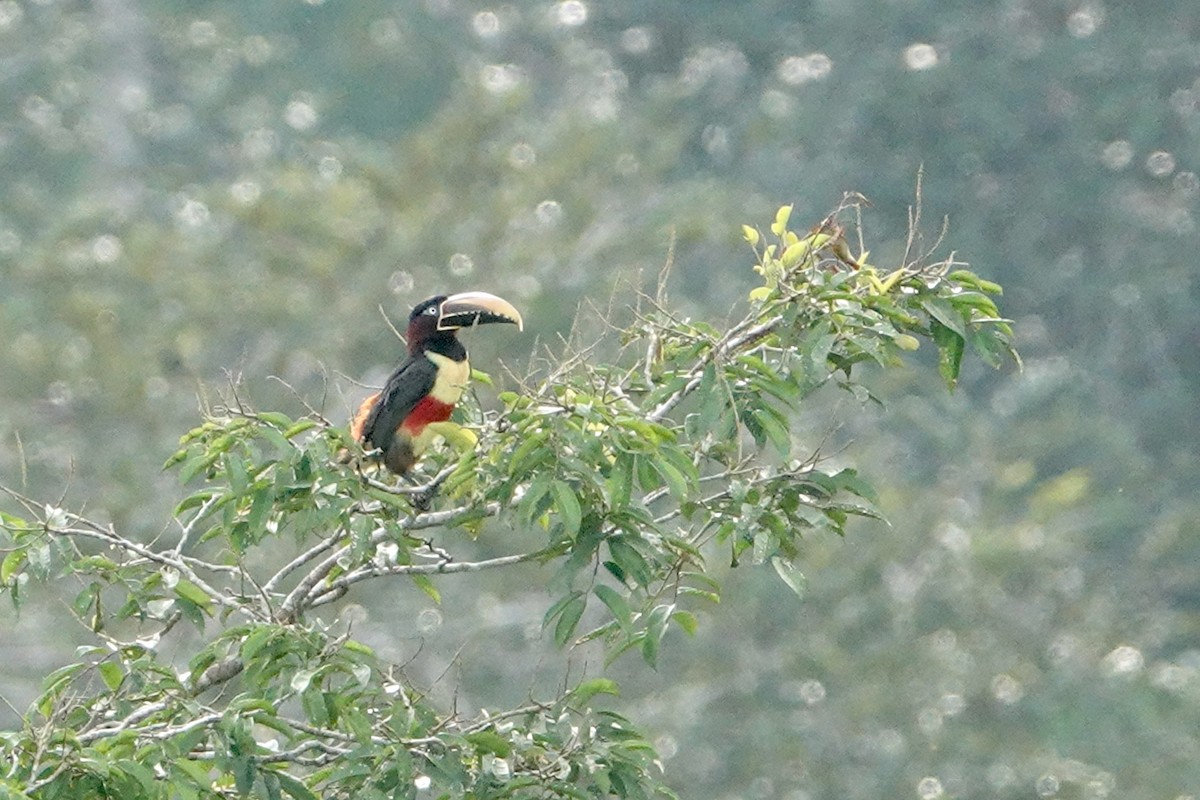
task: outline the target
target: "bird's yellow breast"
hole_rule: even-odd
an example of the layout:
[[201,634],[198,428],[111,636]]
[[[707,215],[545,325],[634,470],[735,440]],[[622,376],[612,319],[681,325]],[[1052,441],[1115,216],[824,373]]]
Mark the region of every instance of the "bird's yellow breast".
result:
[[468,383],[470,375],[470,366],[468,360],[457,361],[438,353],[426,351],[425,355],[437,368],[437,373],[434,385],[429,393],[432,398],[448,405],[455,405],[461,397]]

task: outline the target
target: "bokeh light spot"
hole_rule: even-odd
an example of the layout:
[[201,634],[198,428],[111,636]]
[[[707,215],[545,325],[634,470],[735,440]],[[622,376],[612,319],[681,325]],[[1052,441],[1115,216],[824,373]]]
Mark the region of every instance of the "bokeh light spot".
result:
[[245,179],[236,182],[230,185],[229,190],[230,195],[234,201],[240,205],[249,206],[257,202],[261,196],[261,187],[256,181],[249,179]]
[[1115,171],[1119,171],[1125,168],[1131,163],[1134,153],[1131,143],[1125,140],[1115,140],[1106,145],[1102,153],[1101,160],[1108,169]]
[[519,142],[511,147],[508,153],[508,163],[513,167],[519,169],[523,169],[531,166],[536,163],[536,151],[530,144],[523,142]]
[[189,198],[182,202],[176,214],[176,219],[184,226],[188,228],[198,228],[209,222],[210,212],[207,205],[201,201]]
[[496,95],[508,94],[520,86],[522,79],[522,72],[518,67],[512,64],[490,64],[483,67],[480,72],[480,81],[484,89],[490,93]]
[[832,60],[828,55],[819,52],[803,56],[794,56],[783,59],[776,68],[777,75],[781,81],[790,85],[799,85],[826,78],[832,70],[833,66]]
[[579,0],[565,0],[557,5],[555,14],[558,24],[568,27],[576,27],[581,25],[587,20],[588,12],[587,6]]
[[479,11],[472,18],[472,28],[476,35],[481,38],[493,38],[501,32],[501,25],[499,17],[495,12],[489,11]]
[[1144,665],[1144,657],[1140,650],[1130,645],[1122,645],[1109,652],[1103,659],[1103,666],[1108,673],[1115,676],[1132,675],[1141,671]]
[[420,632],[425,633],[429,633],[435,630],[442,625],[443,621],[442,613],[438,609],[428,608],[419,612],[417,616],[417,627]]
[[1174,176],[1172,183],[1172,188],[1181,196],[1185,198],[1191,198],[1196,196],[1200,191],[1200,181],[1195,172],[1189,171],[1182,171]]
[[560,203],[550,198],[539,203],[535,210],[535,215],[539,223],[544,227],[554,227],[561,220],[563,213],[562,208]]
[[318,122],[318,115],[311,103],[303,99],[292,99],[286,107],[284,117],[289,126],[299,131],[305,131],[310,129]]
[[187,35],[189,43],[193,46],[199,48],[209,47],[215,43],[217,39],[217,30],[215,24],[209,20],[195,20],[188,27]]
[[118,260],[122,254],[123,247],[120,239],[114,235],[104,234],[93,239],[91,247],[93,259],[99,264],[110,264]]
[[4,0],[0,5],[0,31],[12,27],[22,20],[23,14],[23,10],[19,4],[14,0]]
[[1056,776],[1049,774],[1045,774],[1038,778],[1035,784],[1035,790],[1039,797],[1052,797],[1058,794],[1060,787],[1060,782]]
[[400,295],[407,294],[413,290],[415,285],[415,280],[413,274],[405,270],[397,270],[391,274],[388,280],[388,288],[393,294]]
[[937,777],[931,776],[923,777],[918,783],[917,788],[917,795],[924,800],[932,800],[943,795],[944,791],[941,781]]
[[1154,151],[1146,158],[1146,168],[1150,175],[1157,177],[1165,177],[1171,175],[1175,169],[1175,159],[1173,155],[1166,151]]
[[20,250],[22,240],[18,233],[10,229],[0,230],[0,255],[10,255],[16,253]]
[[930,69],[938,65],[940,59],[937,50],[933,45],[926,43],[914,43],[906,48],[904,52],[904,63],[907,68],[914,71],[921,71]]
[[450,273],[457,277],[464,277],[471,274],[474,269],[474,264],[472,259],[469,255],[462,253],[455,253],[450,258],[448,266]]
[[621,33],[620,44],[624,51],[633,55],[641,55],[650,51],[654,45],[654,35],[651,28],[642,26],[630,27]]
[[1025,691],[1020,681],[1008,674],[1000,674],[993,677],[990,688],[993,696],[998,702],[1004,705],[1013,705],[1017,703],[1024,697]]
[[1104,16],[1103,6],[1089,3],[1078,8],[1069,15],[1066,22],[1068,33],[1075,38],[1086,38],[1092,36],[1099,28],[1103,22]]

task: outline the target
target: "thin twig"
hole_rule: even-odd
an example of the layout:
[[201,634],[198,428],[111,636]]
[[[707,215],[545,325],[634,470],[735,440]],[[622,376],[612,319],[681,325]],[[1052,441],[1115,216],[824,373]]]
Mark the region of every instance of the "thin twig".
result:
[[[276,615],[277,621],[287,624],[295,621],[306,602],[323,593],[315,589],[323,581],[350,549],[351,545],[345,545],[326,557],[309,571],[296,587],[287,596]],[[478,508],[464,506],[435,512],[427,512],[399,521],[398,528],[409,531],[448,526],[466,519],[495,516],[500,512],[500,503],[492,502]],[[394,535],[392,529],[382,528],[370,534],[367,546],[377,545]]]
[[505,567],[537,560],[557,551],[553,549],[543,549],[524,553],[475,561],[460,561],[444,560],[429,564],[417,564],[365,565],[346,573],[332,581],[311,599],[307,606],[314,607],[333,601],[335,592],[339,598],[350,586],[363,581],[386,576],[399,575],[430,575],[467,573]]

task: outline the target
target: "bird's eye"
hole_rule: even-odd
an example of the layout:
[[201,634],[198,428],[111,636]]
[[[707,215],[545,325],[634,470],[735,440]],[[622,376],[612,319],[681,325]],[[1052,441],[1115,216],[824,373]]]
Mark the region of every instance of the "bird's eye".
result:
[[430,306],[423,312],[427,315],[434,315],[438,314],[438,308],[435,306]]

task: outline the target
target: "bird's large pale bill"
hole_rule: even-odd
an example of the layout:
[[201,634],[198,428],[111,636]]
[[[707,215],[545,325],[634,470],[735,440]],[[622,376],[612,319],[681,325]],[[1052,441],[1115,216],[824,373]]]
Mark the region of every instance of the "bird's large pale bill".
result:
[[523,330],[523,320],[521,315],[513,305],[502,298],[486,292],[473,291],[452,295],[441,303],[438,328],[444,330],[463,328],[478,324],[505,322],[517,325],[519,330]]

